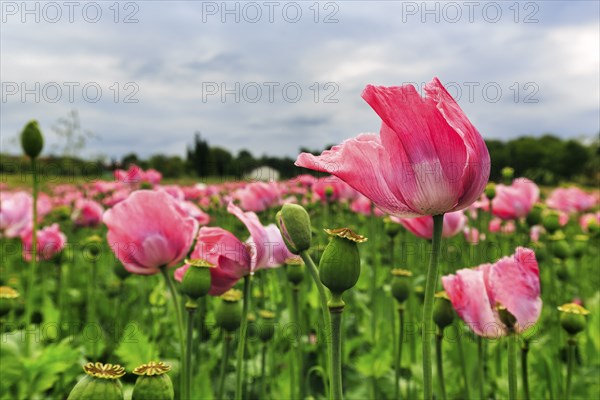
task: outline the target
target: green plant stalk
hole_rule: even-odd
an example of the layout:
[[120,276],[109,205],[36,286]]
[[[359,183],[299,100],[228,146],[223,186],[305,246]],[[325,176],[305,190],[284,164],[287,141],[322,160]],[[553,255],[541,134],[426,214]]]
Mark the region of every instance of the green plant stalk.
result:
[[221,362],[219,383],[217,395],[216,399],[221,400],[223,397],[224,385],[226,373],[226,368],[230,353],[231,334],[225,332],[223,340],[223,347],[222,358]]
[[402,356],[402,352],[404,333],[404,308],[403,304],[398,306],[399,322],[399,332],[396,356],[395,363],[395,394],[394,399],[399,400],[400,398],[400,377]]
[[479,389],[480,399],[485,399],[485,393],[484,389],[485,383],[484,379],[485,359],[484,349],[483,342],[483,338],[479,335],[477,339],[478,351],[478,358],[479,362],[478,371],[478,377]]
[[521,348],[521,365],[522,377],[524,397],[525,400],[530,400],[530,396],[528,376],[528,359],[529,345],[527,340],[525,339]]
[[248,312],[250,303],[251,275],[247,275],[244,277],[243,300],[243,305],[242,318],[240,330],[240,338],[238,342],[236,366],[236,385],[235,400],[242,400],[244,370],[243,370],[245,349],[248,323]]
[[573,371],[574,362],[575,356],[576,340],[573,338],[567,338],[567,373],[565,395],[565,399],[570,399],[571,391],[571,386]]
[[468,378],[468,373],[464,353],[462,342],[462,338],[460,333],[457,338],[457,345],[461,367],[463,378],[465,394],[466,400],[471,398],[470,394],[470,390]]
[[432,400],[433,394],[431,344],[431,337],[433,333],[433,306],[434,294],[436,290],[438,274],[438,261],[440,250],[443,222],[443,214],[433,216],[434,225],[432,243],[432,251],[426,281],[423,315],[422,327],[423,325],[422,338],[423,368],[424,396],[425,400]]
[[508,335],[508,372],[509,394],[509,400],[517,400],[517,370],[516,351],[517,335],[513,332]]
[[267,343],[263,343],[262,345],[261,358],[261,378],[260,395],[260,399],[266,399],[265,395],[266,391],[266,365],[267,347]]
[[[30,265],[28,269],[27,290],[26,296],[25,319],[25,327],[28,327],[31,322],[31,318],[33,311],[33,295],[35,280],[35,272],[37,264],[37,242],[38,214],[37,209],[38,185],[36,159],[32,157],[31,161],[32,173],[32,188],[33,208],[32,212],[33,216],[32,225],[32,240],[31,253],[32,255]],[[29,336],[26,328],[25,353],[26,357],[30,355],[30,345]]]
[[187,372],[186,371],[187,365],[185,365],[185,343],[182,313],[179,304],[175,287],[170,275],[166,267],[161,267],[160,269],[172,298],[172,302],[175,312],[177,321],[181,358],[183,373],[180,374],[180,388],[181,398],[186,399],[190,399],[189,395],[186,391],[188,387],[185,381],[186,381]]
[[[94,258],[91,262],[91,275],[90,280],[88,283],[88,320],[91,325],[98,323],[96,313],[96,290],[97,268],[97,263]],[[98,349],[98,340],[94,339],[92,342],[92,359],[96,359],[98,355],[97,351]]]
[[342,345],[341,329],[342,323],[343,301],[341,305],[335,304],[330,305],[329,310],[331,315],[332,327],[332,355],[331,360],[332,368],[330,400],[343,400],[342,375],[341,367]]
[[[293,322],[297,325],[298,331],[298,336],[296,339],[294,348],[295,352],[295,366],[297,377],[297,381],[298,399],[304,399],[302,382],[303,372],[302,347],[302,331],[299,316],[299,287],[292,287],[291,291],[292,305],[292,314]],[[292,384],[291,396],[293,397],[294,390],[297,387]],[[292,376],[292,381],[295,381],[295,376]]]
[[442,350],[443,336],[443,331],[439,330],[436,335],[436,355],[437,371],[440,389],[440,397],[442,400],[446,400],[447,397],[446,394],[443,367],[443,354]]
[[185,374],[186,372],[186,393],[191,396],[191,385],[193,373],[192,359],[193,349],[194,316],[197,306],[194,302],[190,300],[186,305],[186,309],[188,317],[187,320],[186,348],[185,356],[186,358],[185,364],[186,366]]

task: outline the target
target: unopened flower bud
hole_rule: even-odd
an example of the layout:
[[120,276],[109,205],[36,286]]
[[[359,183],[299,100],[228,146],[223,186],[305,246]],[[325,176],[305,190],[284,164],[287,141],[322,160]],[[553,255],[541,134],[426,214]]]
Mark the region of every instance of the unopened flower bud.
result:
[[565,235],[559,231],[553,235],[549,238],[551,242],[552,252],[553,256],[562,260],[567,259],[571,254],[571,249],[569,245],[565,239]]
[[303,263],[299,260],[288,260],[286,264],[286,272],[288,281],[293,285],[296,286],[300,284],[303,281],[305,272],[305,267]]
[[365,242],[367,238],[357,234],[347,228],[342,228],[338,229],[324,229],[331,237],[329,244],[326,247],[321,257],[319,265],[319,273],[321,281],[334,295],[340,295],[345,291],[355,286],[360,276],[360,257],[357,244]]
[[435,294],[435,299],[433,307],[433,320],[440,330],[444,329],[453,322],[455,316],[455,312],[451,302],[446,292],[442,291]]
[[493,182],[489,182],[486,186],[484,190],[484,193],[485,195],[490,201],[494,199],[496,195],[496,184]]
[[274,336],[275,332],[275,325],[274,321],[275,315],[273,312],[266,310],[260,310],[258,313],[261,322],[260,327],[259,337],[261,341],[266,342],[270,340]]
[[211,287],[211,276],[210,269],[215,267],[215,266],[201,259],[195,259],[193,260],[185,260],[185,263],[190,266],[185,273],[182,280],[181,292],[188,296],[190,299],[195,300],[208,294]]
[[19,296],[19,294],[16,290],[11,287],[5,286],[0,286],[0,317],[7,315],[11,310],[15,306],[16,300]]
[[545,209],[545,205],[542,203],[535,203],[529,213],[526,217],[526,221],[529,226],[531,226],[538,225],[542,223],[542,216]]
[[137,367],[132,372],[138,376],[132,394],[132,400],[174,400],[174,391],[172,382],[167,373],[172,367],[162,362],[156,362],[152,361]]
[[235,289],[231,289],[221,296],[222,301],[217,307],[215,313],[215,318],[217,325],[227,332],[234,332],[239,328],[242,317],[242,308],[240,302],[242,295],[241,291]]
[[577,258],[581,258],[586,252],[588,248],[589,238],[587,235],[577,235],[574,237],[573,248],[573,256]]
[[310,218],[307,212],[302,206],[295,204],[285,204],[275,217],[285,243],[289,250],[294,254],[298,254],[309,249],[311,244],[311,227]]
[[509,185],[512,183],[514,176],[514,169],[510,167],[505,167],[501,170],[501,174],[503,179],[504,184]]
[[38,121],[32,120],[24,127],[21,133],[21,143],[24,153],[32,159],[37,157],[41,152],[43,148],[44,142],[43,137],[38,125]]
[[587,324],[586,317],[590,312],[580,305],[575,303],[569,303],[558,307],[558,309],[561,313],[560,320],[561,326],[569,335],[573,336],[585,329]]
[[410,271],[402,269],[397,268],[392,270],[391,273],[392,274],[391,289],[392,294],[398,303],[403,303],[409,298],[411,290],[411,286],[410,277],[413,275]]
[[96,363],[89,362],[83,368],[86,374],[75,386],[70,393],[67,400],[82,400],[93,399],[116,400],[124,400],[123,386],[118,379],[126,374],[124,368],[119,365]]
[[544,227],[548,233],[553,234],[561,228],[560,221],[560,213],[555,210],[548,210],[542,214],[542,223]]

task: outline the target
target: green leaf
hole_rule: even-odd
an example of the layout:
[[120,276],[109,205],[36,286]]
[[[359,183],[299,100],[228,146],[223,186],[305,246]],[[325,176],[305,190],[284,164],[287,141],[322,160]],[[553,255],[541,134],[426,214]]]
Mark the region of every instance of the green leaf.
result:
[[147,335],[142,331],[135,329],[135,331],[125,334],[115,353],[120,359],[126,370],[132,370],[138,366],[149,361],[149,357],[151,356],[152,346]]

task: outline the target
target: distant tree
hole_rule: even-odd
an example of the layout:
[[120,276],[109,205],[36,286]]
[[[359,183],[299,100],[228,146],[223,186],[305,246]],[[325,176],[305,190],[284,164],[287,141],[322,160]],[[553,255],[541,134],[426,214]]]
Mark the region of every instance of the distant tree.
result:
[[202,139],[200,132],[196,132],[194,136],[194,142],[192,146],[187,148],[187,155],[186,160],[190,169],[194,171],[198,176],[203,177],[210,176],[212,172],[212,163],[210,157],[210,149],[207,141]]
[[233,155],[227,150],[220,147],[212,147],[210,150],[210,159],[213,163],[212,169],[216,175],[221,177],[231,175],[236,171],[233,171]]
[[122,157],[121,162],[121,167],[123,168],[127,168],[130,164],[134,164],[138,165],[140,164],[140,160],[138,156],[134,153],[129,153]]

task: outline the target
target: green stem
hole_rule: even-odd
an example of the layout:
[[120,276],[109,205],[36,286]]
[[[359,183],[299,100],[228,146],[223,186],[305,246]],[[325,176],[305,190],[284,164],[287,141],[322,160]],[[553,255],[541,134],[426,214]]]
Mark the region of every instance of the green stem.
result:
[[191,387],[193,372],[192,360],[193,348],[194,316],[197,306],[194,302],[190,301],[186,304],[186,310],[188,315],[187,324],[186,347],[186,351],[185,355],[186,359],[185,363],[186,367],[186,392],[190,397],[192,392]]
[[525,400],[530,400],[530,395],[528,377],[528,363],[527,358],[528,360],[529,344],[525,338],[523,345],[521,349],[521,365],[522,377],[524,396]]
[[[88,283],[88,316],[90,325],[94,325],[98,323],[96,315],[96,302],[97,302],[95,290],[96,285],[97,269],[97,263],[95,259],[91,263],[91,277]],[[98,339],[94,339],[92,342],[92,359],[96,359],[98,355],[97,352],[98,343]]]
[[440,397],[442,400],[446,400],[446,393],[444,377],[443,368],[443,356],[442,349],[443,335],[443,331],[439,331],[436,335],[436,355],[437,371],[440,389]]
[[510,333],[508,337],[508,372],[509,394],[509,400],[517,400],[517,376],[516,347],[517,337],[515,333]]
[[219,400],[223,398],[223,394],[225,378],[226,374],[226,367],[229,359],[230,351],[231,336],[229,333],[225,333],[223,341],[223,348],[221,364],[218,390],[216,398]]
[[468,373],[464,353],[462,342],[462,336],[459,332],[457,339],[457,346],[459,354],[459,358],[463,377],[464,384],[465,398],[469,399],[471,398],[470,394],[470,390],[468,378]]
[[478,371],[478,378],[480,399],[485,399],[485,393],[484,388],[485,384],[484,380],[485,358],[483,342],[483,338],[479,335],[477,339],[478,351],[478,358],[479,362]]
[[263,342],[262,346],[261,359],[261,380],[260,395],[260,399],[266,399],[265,395],[266,391],[266,362],[267,348],[267,344]]
[[397,349],[395,363],[395,394],[394,399],[399,400],[400,396],[400,376],[401,368],[402,352],[404,333],[404,308],[403,304],[398,306],[399,320],[399,332]]
[[166,282],[166,284],[171,295],[173,307],[174,307],[177,321],[181,357],[182,367],[182,372],[180,382],[180,388],[181,398],[185,399],[189,399],[189,394],[186,392],[187,386],[185,377],[187,376],[185,361],[185,343],[183,321],[181,309],[177,297],[176,289],[169,273],[166,267],[161,267],[160,270]]
[[[292,299],[292,313],[293,323],[297,324],[298,334],[294,344],[297,380],[298,396],[299,400],[304,398],[302,381],[303,373],[302,347],[302,330],[299,315],[299,287],[292,287],[292,291],[291,295]],[[294,389],[296,389],[296,386],[292,385],[291,396],[293,398]],[[291,380],[293,381],[295,377]]]
[[342,378],[341,365],[341,356],[342,352],[341,349],[342,341],[341,332],[343,305],[334,305],[329,308],[332,324],[332,353],[331,362],[332,366],[331,387],[330,400],[343,400]]
[[243,305],[242,318],[240,330],[240,338],[238,342],[237,352],[236,381],[236,387],[235,400],[242,400],[243,382],[243,364],[248,323],[248,314],[250,299],[251,281],[251,275],[247,275],[244,277],[243,300]]
[[424,396],[425,400],[431,400],[433,396],[432,371],[431,348],[431,338],[433,333],[433,300],[437,284],[438,266],[438,259],[440,251],[441,240],[443,224],[443,214],[433,216],[434,225],[432,243],[432,251],[426,281],[423,316],[422,327],[423,325],[422,338],[423,366]]
[[573,373],[573,367],[575,355],[576,342],[574,338],[568,338],[567,341],[567,377],[566,384],[565,399],[570,399],[572,375]]
[[35,280],[35,273],[37,262],[37,239],[38,215],[37,208],[38,188],[37,175],[36,158],[31,158],[32,176],[32,193],[33,207],[32,212],[33,216],[32,221],[32,235],[31,258],[30,265],[28,269],[27,290],[26,296],[25,319],[25,329],[26,333],[25,348],[25,353],[28,357],[30,354],[30,345],[29,336],[27,333],[28,327],[31,322],[31,318],[33,311],[33,296]]

